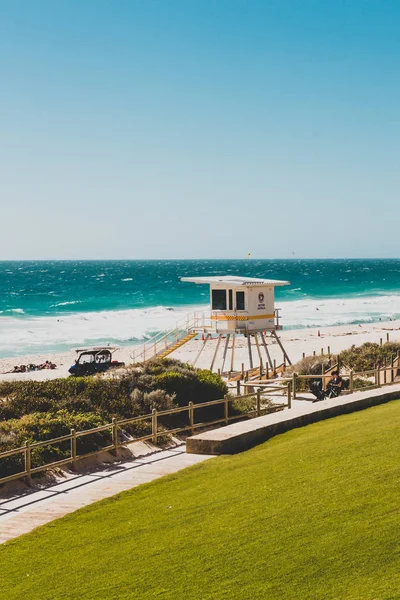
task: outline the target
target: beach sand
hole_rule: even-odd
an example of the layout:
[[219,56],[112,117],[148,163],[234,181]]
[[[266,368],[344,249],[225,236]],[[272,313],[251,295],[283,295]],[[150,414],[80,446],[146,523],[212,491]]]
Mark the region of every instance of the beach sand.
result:
[[[323,328],[318,336],[318,329],[286,330],[279,332],[279,336],[293,364],[302,358],[302,354],[311,355],[314,351],[320,355],[322,350],[327,354],[329,346],[331,354],[335,354],[354,345],[358,346],[366,342],[372,342],[379,343],[381,338],[384,344],[388,334],[390,341],[400,342],[400,320],[368,324],[339,326]],[[62,354],[41,353],[36,355],[12,357],[0,359],[0,380],[37,380],[41,381],[68,376],[68,369],[74,362],[77,355],[73,350]],[[197,355],[203,343],[200,335],[168,356],[184,361],[193,362]],[[250,367],[247,344],[247,340],[239,335],[236,340],[234,370],[240,370],[242,362],[246,370]],[[58,367],[53,370],[45,370],[22,373],[5,373],[17,365],[33,363],[40,364],[47,360],[54,362]],[[213,339],[208,341],[195,367],[210,369],[217,341]],[[122,347],[114,355],[116,360],[124,361],[128,366],[132,361],[131,355],[135,347]],[[271,356],[278,365],[283,361],[282,353],[277,343],[272,339],[267,339]],[[214,371],[221,367],[224,348],[224,343],[221,342],[214,367]],[[224,370],[230,370],[231,346],[230,341]],[[258,350],[253,346],[253,354],[254,366],[259,366]],[[265,365],[266,357],[262,348],[262,356]]]

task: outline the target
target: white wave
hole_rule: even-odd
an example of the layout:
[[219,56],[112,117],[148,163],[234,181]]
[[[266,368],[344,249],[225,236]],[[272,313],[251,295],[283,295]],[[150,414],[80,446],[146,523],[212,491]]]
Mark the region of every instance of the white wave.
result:
[[[37,317],[26,315],[23,318],[4,314],[0,316],[0,356],[11,356],[21,354],[32,354],[44,351],[59,351],[87,344],[116,343],[123,345],[138,343],[157,332],[173,328],[177,322],[183,322],[186,316],[196,311],[208,310],[207,304],[202,306],[170,307],[160,306],[149,308],[113,311],[81,312],[65,315]],[[281,309],[281,322],[285,329],[292,329],[310,327],[323,327],[356,323],[365,323],[394,318],[400,318],[400,295],[374,297],[315,299],[277,301],[276,305]],[[12,309],[20,313],[23,309]]]
[[133,281],[133,278],[123,278],[125,279],[122,279],[120,280],[124,282],[129,281]]
[[57,307],[61,306],[74,305],[82,302],[77,300],[75,301],[69,301],[61,302],[50,306],[53,307]]
[[24,310],[20,308],[17,308],[13,309],[7,309],[6,312],[11,312],[20,314],[24,314]]
[[285,328],[293,329],[297,328],[330,326],[352,324],[350,323],[375,322],[380,320],[387,320],[400,317],[400,295],[384,295],[386,296],[343,298],[316,299],[310,300],[306,299],[290,301],[277,301],[277,306],[281,308],[282,322]]
[[10,316],[0,316],[0,356],[11,356],[21,354],[32,354],[46,350],[54,351],[77,347],[81,345],[105,343],[110,341],[120,344],[132,344],[148,338],[156,332],[174,328],[177,322],[184,320],[187,314],[192,312],[196,307],[172,308],[159,306],[152,308],[115,311],[83,312],[65,315],[38,317],[27,316],[23,319]]

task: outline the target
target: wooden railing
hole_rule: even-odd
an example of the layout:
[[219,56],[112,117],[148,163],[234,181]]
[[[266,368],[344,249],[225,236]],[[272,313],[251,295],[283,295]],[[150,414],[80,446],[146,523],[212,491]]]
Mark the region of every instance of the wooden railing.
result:
[[[77,465],[77,461],[107,451],[111,451],[117,456],[119,448],[135,442],[151,440],[156,445],[159,437],[189,431],[193,434],[198,429],[218,424],[227,424],[231,421],[245,417],[256,417],[266,412],[272,412],[286,407],[290,409],[292,405],[292,400],[297,396],[297,380],[321,379],[325,382],[331,376],[324,373],[313,375],[300,375],[294,372],[290,378],[282,378],[275,380],[272,384],[264,380],[257,381],[237,382],[240,393],[240,385],[248,388],[257,387],[257,391],[241,395],[232,396],[228,395],[223,398],[195,405],[191,401],[187,406],[161,411],[154,410],[149,414],[121,420],[113,419],[111,423],[83,431],[78,431],[71,429],[70,433],[59,437],[34,443],[26,442],[24,446],[0,453],[0,460],[13,456],[22,455],[24,468],[20,472],[0,478],[0,485],[12,480],[26,478],[29,484],[32,475],[52,468],[70,464],[75,471]],[[349,388],[347,393],[353,393],[355,379],[361,377],[373,378],[373,386],[369,385],[368,390],[395,383],[395,378],[400,370],[398,356],[391,366],[360,372],[341,373],[341,377],[349,380]],[[71,442],[69,456],[60,460],[38,466],[32,468],[32,451],[38,448],[62,443],[67,441]],[[90,453],[78,454],[77,449],[77,440],[86,436],[105,431],[110,431],[111,443]],[[138,437],[119,441],[119,435],[126,426],[137,424],[145,421],[151,422],[151,433]],[[224,405],[224,417],[206,422],[195,422],[195,410],[218,405]],[[182,427],[177,427],[173,429],[159,429],[159,419],[169,415],[174,415],[188,413],[189,424]],[[229,404],[249,398],[255,398],[255,409],[234,415],[229,415]],[[262,408],[262,397],[266,395],[270,396],[286,395],[286,403],[276,404],[272,407]]]
[[[32,443],[26,442],[24,446],[0,453],[0,460],[13,456],[22,455],[24,468],[20,472],[0,478],[0,484],[25,477],[29,485],[32,475],[53,468],[70,464],[72,469],[76,471],[77,461],[107,451],[112,451],[116,456],[120,447],[140,441],[151,441],[156,444],[159,437],[189,431],[194,434],[195,430],[217,424],[227,424],[232,420],[247,417],[257,417],[266,412],[274,412],[286,407],[291,408],[291,381],[281,386],[275,386],[275,390],[258,390],[257,392],[240,396],[231,396],[227,395],[223,398],[199,404],[190,403],[186,406],[162,411],[154,410],[149,414],[121,420],[113,419],[112,422],[98,427],[83,431],[78,431],[71,429],[70,433],[56,438]],[[71,442],[69,456],[61,460],[45,464],[32,468],[32,452],[38,448],[62,443],[67,441]],[[77,454],[77,440],[85,436],[109,430],[112,443],[89,453]],[[151,433],[130,439],[119,441],[119,433],[123,431],[126,426],[137,424],[144,421],[151,422]],[[224,417],[206,422],[196,422],[195,415],[196,410],[218,405],[224,405]],[[188,413],[188,425],[171,429],[159,429],[159,419],[166,416]],[[255,398],[255,409],[246,412],[233,415],[229,415],[229,404],[249,398]],[[281,394],[286,394],[287,402],[262,408],[262,395],[274,395],[271,391],[277,391]]]
[[[365,389],[371,389],[378,388],[385,385],[391,385],[395,383],[400,383],[395,381],[399,368],[396,358],[396,363],[388,367],[378,368],[360,372],[355,372],[351,370],[347,373],[340,373],[340,378],[349,380],[349,385],[348,390],[343,390],[348,393],[353,393],[354,389],[354,381],[358,378],[366,378],[373,379],[373,383],[365,386]],[[290,379],[286,378],[281,379],[286,382],[291,381],[292,383],[292,396],[295,400],[297,393],[297,381],[301,380],[322,379],[324,389],[328,379],[331,379],[331,375],[324,373],[312,375],[304,375],[293,373]],[[359,388],[355,391],[358,391],[362,388]]]

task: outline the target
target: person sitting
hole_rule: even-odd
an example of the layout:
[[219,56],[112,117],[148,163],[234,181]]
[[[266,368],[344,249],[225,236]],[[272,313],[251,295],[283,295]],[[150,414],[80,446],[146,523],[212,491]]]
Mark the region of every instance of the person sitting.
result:
[[332,371],[332,377],[327,386],[326,390],[322,390],[322,380],[317,378],[310,381],[310,391],[317,398],[313,402],[321,401],[327,398],[334,398],[339,396],[343,388],[343,380],[337,371]]
[[330,398],[339,396],[343,388],[343,379],[342,379],[337,371],[333,371],[335,372],[332,372],[332,377],[327,386],[326,392],[326,396]]

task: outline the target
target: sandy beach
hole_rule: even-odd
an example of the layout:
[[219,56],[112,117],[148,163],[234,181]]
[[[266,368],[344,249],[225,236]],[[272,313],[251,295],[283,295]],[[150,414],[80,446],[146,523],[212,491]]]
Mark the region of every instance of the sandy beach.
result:
[[[303,353],[310,356],[314,351],[318,354],[328,353],[328,346],[331,354],[335,354],[354,345],[358,346],[366,342],[372,342],[379,343],[381,338],[385,342],[388,334],[390,341],[400,342],[400,320],[387,321],[369,324],[328,327],[321,329],[284,330],[280,332],[280,337],[293,364],[301,359]],[[77,356],[75,352],[71,351],[60,354],[45,353],[34,355],[13,357],[0,359],[0,380],[37,380],[41,381],[68,376],[68,369],[74,362]],[[174,352],[169,357],[185,361],[194,362],[203,342],[199,336]],[[235,348],[235,357],[234,368],[239,370],[242,363],[249,369],[249,361],[247,341],[244,337],[237,337]],[[8,373],[15,365],[28,364],[41,364],[47,360],[56,364],[57,368],[53,370],[45,370],[22,373]],[[207,342],[195,367],[210,368],[217,341],[214,339]],[[132,361],[132,353],[137,346],[122,347],[114,355],[117,360],[124,361],[128,366]],[[279,365],[282,361],[282,353],[277,343],[272,339],[268,342],[271,356]],[[214,370],[221,366],[224,344],[220,344]],[[231,352],[229,345],[225,369],[229,369]],[[256,348],[253,349],[254,365],[258,364],[258,356]]]

